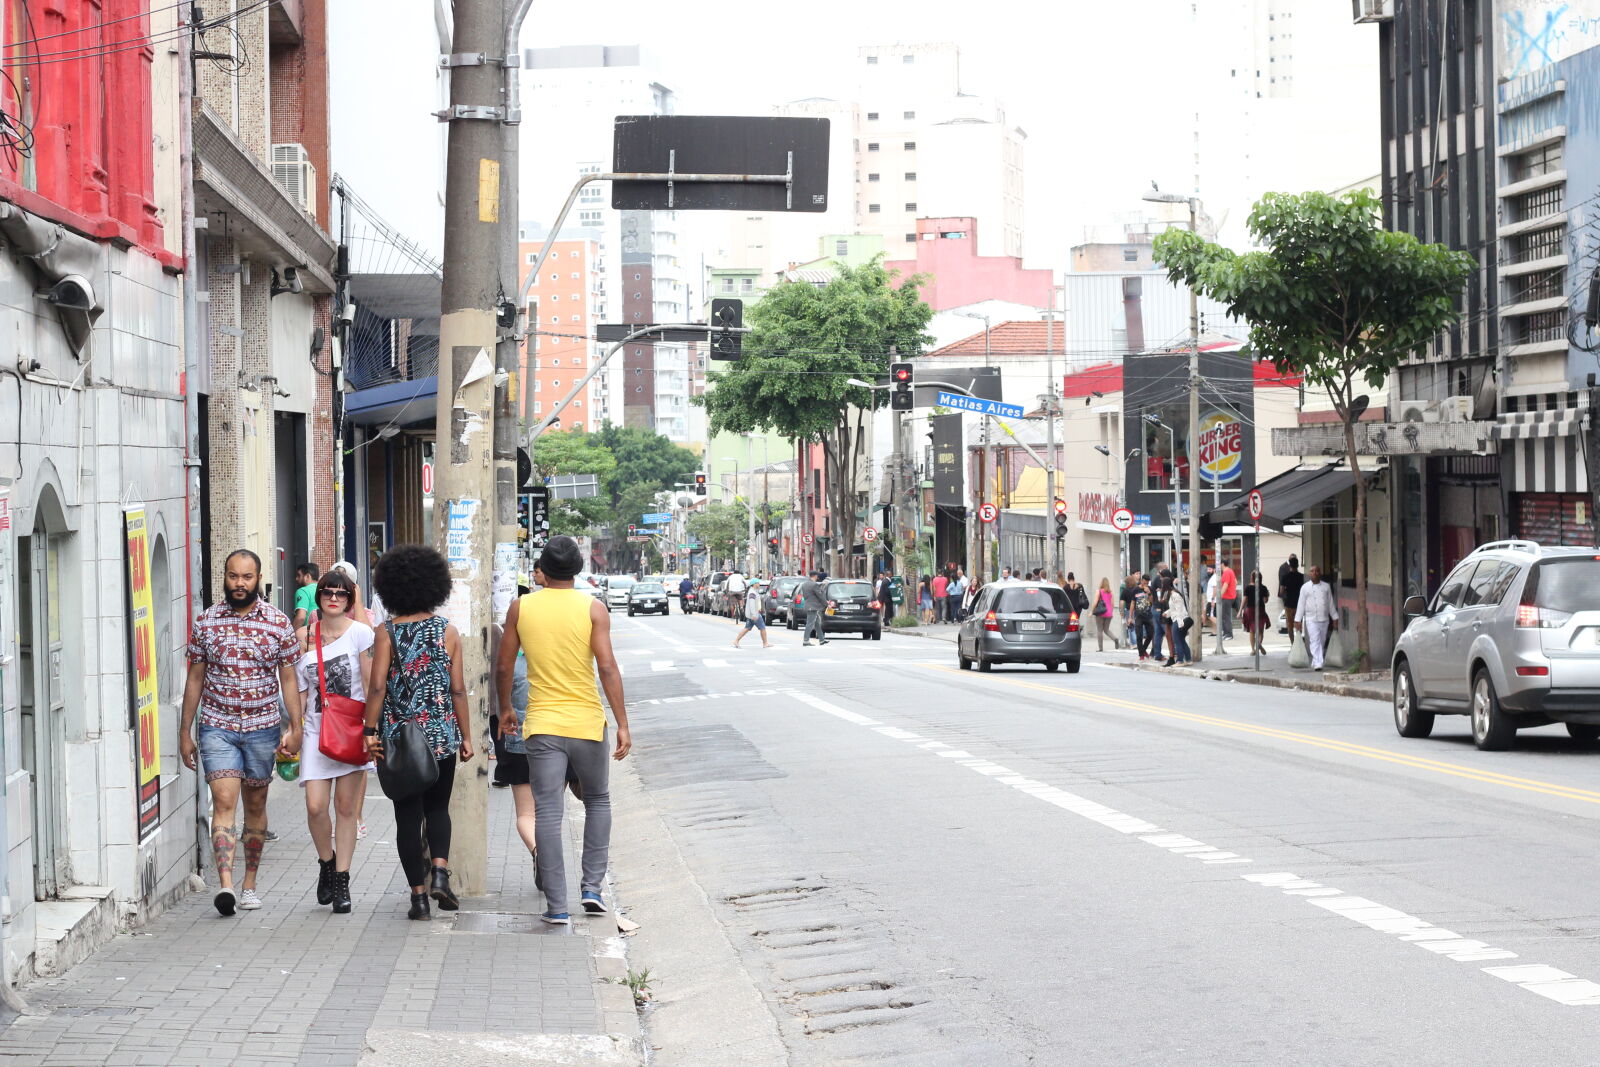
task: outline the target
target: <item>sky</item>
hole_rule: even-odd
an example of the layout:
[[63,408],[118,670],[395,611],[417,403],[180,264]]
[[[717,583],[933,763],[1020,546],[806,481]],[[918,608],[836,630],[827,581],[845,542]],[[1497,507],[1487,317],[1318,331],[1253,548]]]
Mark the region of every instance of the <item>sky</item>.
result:
[[[707,9],[642,0],[608,0],[603,4],[535,4],[524,27],[523,47],[642,44],[664,81],[677,91],[679,114],[764,114],[770,104],[807,96],[847,96],[859,45],[955,41],[961,46],[963,90],[1001,100],[1012,123],[1026,131],[1024,255],[1030,266],[1066,267],[1069,247],[1083,239],[1086,227],[1141,210],[1140,196],[1155,180],[1163,190],[1189,192],[1194,184],[1192,100],[1198,78],[1215,72],[1239,12],[1268,6],[1255,0],[1196,0],[1222,31],[1209,50],[1197,43],[1191,4],[1167,0],[1126,0],[1105,4],[996,0],[981,5],[931,0],[912,5],[856,0],[813,0],[808,5],[721,5]],[[430,0],[340,0],[331,10],[335,93],[380,93],[395,115],[376,124],[366,106],[334,108],[334,164],[388,220],[434,249],[439,221],[435,175],[394,146],[407,140],[434,147],[443,143],[434,120],[433,29]],[[1320,22],[1300,28],[1308,53],[1325,46],[1341,50],[1342,67],[1323,73],[1328,110],[1297,124],[1304,141],[1283,147],[1282,154],[1314,155],[1326,123],[1347,121],[1358,125],[1357,150],[1325,167],[1329,187],[1362,179],[1377,171],[1376,38],[1372,27],[1351,25],[1348,4],[1326,0]],[[1214,190],[1206,205],[1230,219],[1236,235],[1248,204],[1224,204]],[[525,219],[554,213],[524,204]],[[1347,82],[1349,120],[1338,117]],[[524,166],[536,158],[536,146],[524,145]]]

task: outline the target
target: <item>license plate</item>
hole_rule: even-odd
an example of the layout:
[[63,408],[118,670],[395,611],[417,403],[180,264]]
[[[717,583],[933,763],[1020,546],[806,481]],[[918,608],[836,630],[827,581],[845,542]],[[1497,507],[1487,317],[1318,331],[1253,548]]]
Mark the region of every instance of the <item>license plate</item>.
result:
[[1035,632],[1045,632],[1049,630],[1049,624],[1045,622],[1023,622],[1019,624],[1020,631]]

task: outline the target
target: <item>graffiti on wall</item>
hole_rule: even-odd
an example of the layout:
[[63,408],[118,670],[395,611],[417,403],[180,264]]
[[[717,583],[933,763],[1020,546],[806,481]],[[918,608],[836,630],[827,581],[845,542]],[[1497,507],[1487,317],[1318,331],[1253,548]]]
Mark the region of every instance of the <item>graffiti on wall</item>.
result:
[[1532,73],[1582,51],[1600,44],[1600,0],[1504,0],[1498,7],[1496,26],[1497,70],[1502,78],[1516,78]]

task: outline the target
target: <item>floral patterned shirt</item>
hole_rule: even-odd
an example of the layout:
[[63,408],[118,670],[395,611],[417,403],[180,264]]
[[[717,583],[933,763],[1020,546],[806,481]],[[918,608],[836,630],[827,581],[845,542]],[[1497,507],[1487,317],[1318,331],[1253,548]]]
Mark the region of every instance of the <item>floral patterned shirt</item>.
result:
[[189,663],[206,665],[198,713],[202,724],[243,733],[279,727],[280,667],[293,664],[299,655],[299,644],[288,616],[259,598],[242,616],[225,603],[210,606],[194,623],[187,649]]
[[387,678],[382,713],[384,738],[392,737],[403,722],[409,721],[421,726],[436,759],[452,755],[460,749],[462,740],[451,697],[451,661],[444,644],[448,620],[436,614],[427,618],[408,623],[387,623],[393,645]]

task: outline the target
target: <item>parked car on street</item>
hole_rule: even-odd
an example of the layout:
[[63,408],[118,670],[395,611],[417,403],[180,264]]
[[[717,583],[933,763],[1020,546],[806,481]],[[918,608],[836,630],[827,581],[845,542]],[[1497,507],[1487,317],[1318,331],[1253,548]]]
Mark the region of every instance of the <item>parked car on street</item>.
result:
[[798,576],[778,576],[770,580],[765,599],[766,620],[770,626],[780,620],[788,622],[797,590],[804,579]]
[[1428,737],[1439,714],[1469,714],[1473,740],[1481,750],[1507,749],[1518,730],[1561,722],[1575,740],[1600,740],[1600,553],[1592,546],[1543,546],[1526,540],[1504,540],[1479,546],[1451,571],[1430,602],[1419,596],[1408,597],[1403,608],[1407,622],[1392,656],[1394,722],[1400,735],[1409,738]]
[[600,578],[589,572],[583,572],[578,575],[574,582],[574,587],[604,602],[604,590]]
[[957,636],[958,666],[967,671],[976,663],[980,671],[989,671],[995,663],[1041,663],[1052,672],[1065,663],[1070,674],[1079,672],[1081,660],[1081,622],[1064,589],[1051,583],[1004,580],[984,586],[968,617],[960,624]]
[[630,589],[636,584],[635,578],[628,575],[613,575],[606,578],[605,585],[605,600],[608,610],[628,606]]
[[881,604],[875,599],[873,582],[862,579],[833,579],[826,582],[824,587],[828,605],[822,626],[823,637],[838,633],[860,633],[865,640],[881,640]]
[[669,598],[678,598],[680,594],[679,592],[682,580],[685,576],[682,574],[669,574],[664,576],[662,583],[666,590]]
[[631,617],[640,613],[659,613],[663,615],[670,614],[669,607],[670,603],[664,587],[661,583],[645,581],[636,583],[630,588],[627,603],[627,614]]

